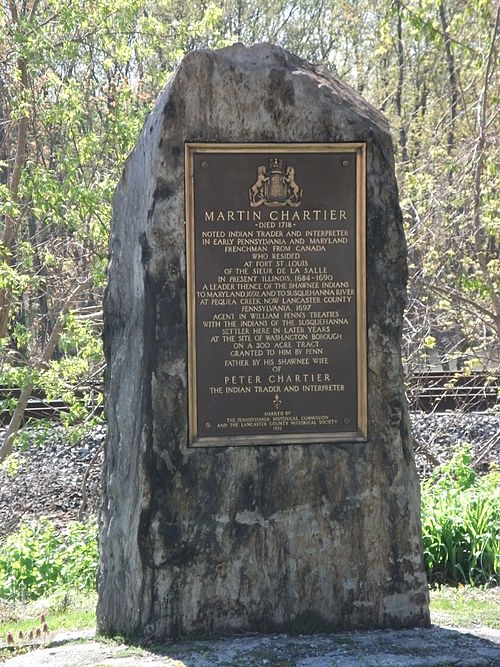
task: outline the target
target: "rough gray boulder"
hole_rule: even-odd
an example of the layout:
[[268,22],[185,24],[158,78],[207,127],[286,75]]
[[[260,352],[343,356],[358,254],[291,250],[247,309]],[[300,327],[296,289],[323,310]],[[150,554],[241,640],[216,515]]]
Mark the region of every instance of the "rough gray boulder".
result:
[[[110,245],[109,281],[105,299],[105,349],[108,366],[106,386],[108,428],[100,534],[98,627],[101,632],[162,639],[191,632],[268,631],[290,628],[357,629],[429,625],[428,596],[422,560],[419,492],[402,381],[400,343],[406,279],[406,251],[394,171],[392,143],[385,117],[324,68],[312,65],[273,45],[246,47],[239,44],[219,51],[202,50],[187,55],[159,97],[127,162],[115,196]],[[282,446],[195,448],[187,447],[186,310],[184,206],[184,142],[367,142],[368,442]]]

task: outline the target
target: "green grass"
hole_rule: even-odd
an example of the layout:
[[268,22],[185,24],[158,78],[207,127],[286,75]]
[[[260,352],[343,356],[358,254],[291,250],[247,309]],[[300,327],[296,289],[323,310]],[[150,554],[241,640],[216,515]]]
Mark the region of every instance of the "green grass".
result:
[[[95,610],[97,598],[95,593],[84,594],[59,592],[49,597],[25,604],[17,603],[0,603],[0,641],[4,641],[9,630],[16,636],[21,629],[24,633],[40,625],[40,615],[45,612],[51,632],[67,630],[72,631],[95,628],[96,621]],[[500,587],[485,589],[469,587],[442,587],[430,592],[431,619],[434,624],[443,624],[458,627],[472,627],[479,624],[500,630]]]
[[[95,609],[97,598],[95,593],[81,593],[60,591],[50,596],[24,604],[17,602],[0,602],[0,663],[12,655],[11,651],[2,647],[5,643],[8,631],[17,639],[20,629],[26,634],[32,629],[40,627],[40,615],[45,613],[50,633],[65,631],[94,630],[96,622]],[[433,624],[459,628],[471,628],[483,626],[500,630],[500,587],[488,589],[461,586],[457,588],[444,586],[430,592],[431,619]],[[134,646],[123,647],[116,657],[132,657],[141,655],[142,648]],[[273,657],[275,661],[277,656],[257,653],[247,664],[254,664],[253,660]],[[288,663],[285,660],[271,663],[285,667]],[[105,641],[124,643],[123,637]],[[175,656],[175,646],[170,646],[169,656]],[[210,655],[210,644],[206,642],[206,653]],[[240,666],[245,663],[237,661],[232,663]],[[20,647],[20,652],[27,650]]]
[[5,603],[0,601],[0,643],[5,642],[7,633],[11,631],[15,638],[21,629],[24,633],[41,626],[40,615],[45,613],[50,632],[61,631],[72,631],[95,628],[96,620],[95,609],[97,598],[95,592],[86,594],[59,592],[49,597],[25,604],[17,603]]
[[438,625],[445,625],[453,627],[472,628],[478,625],[500,630],[500,587],[489,589],[483,589],[463,586],[458,588],[444,587],[430,591],[430,606],[432,623]]

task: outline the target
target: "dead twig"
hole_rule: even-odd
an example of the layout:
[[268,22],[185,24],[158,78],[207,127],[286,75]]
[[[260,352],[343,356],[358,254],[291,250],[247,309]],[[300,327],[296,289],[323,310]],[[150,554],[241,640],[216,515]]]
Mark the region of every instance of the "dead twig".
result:
[[81,492],[81,502],[78,515],[78,520],[83,522],[84,515],[86,511],[88,502],[87,485],[88,480],[92,468],[96,462],[100,454],[104,449],[104,440],[99,446],[93,456],[87,467],[82,481]]
[[[28,380],[22,390],[8,426],[5,434],[3,443],[0,448],[0,462],[6,459],[12,451],[14,437],[21,425],[26,408],[34,386],[33,382]],[[91,278],[86,281],[78,285],[71,293],[68,297],[61,310],[57,321],[53,329],[49,339],[37,364],[38,368],[41,368],[49,362],[57,345],[63,330],[64,324],[64,317],[68,312],[77,296],[91,284]]]
[[500,428],[482,447],[474,459],[472,464],[475,469],[479,464],[494,448],[500,441]]

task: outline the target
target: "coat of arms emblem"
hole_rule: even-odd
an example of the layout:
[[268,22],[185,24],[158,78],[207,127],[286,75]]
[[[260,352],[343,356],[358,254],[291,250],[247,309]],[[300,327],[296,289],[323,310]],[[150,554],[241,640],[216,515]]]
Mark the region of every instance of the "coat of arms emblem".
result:
[[270,158],[268,162],[268,167],[260,164],[257,168],[257,180],[249,190],[249,199],[251,207],[257,207],[263,205],[269,207],[283,207],[287,205],[293,207],[297,207],[301,204],[302,190],[295,181],[295,167],[290,165],[283,169],[283,160],[279,158]]

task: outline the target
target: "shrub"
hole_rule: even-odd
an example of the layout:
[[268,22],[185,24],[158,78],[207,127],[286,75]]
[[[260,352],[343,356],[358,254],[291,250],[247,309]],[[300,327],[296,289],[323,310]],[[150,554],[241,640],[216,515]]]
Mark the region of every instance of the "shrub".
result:
[[33,600],[64,587],[86,591],[95,589],[97,565],[97,556],[96,525],[73,522],[59,532],[48,519],[42,519],[36,522],[23,524],[17,532],[10,535],[0,545],[0,599],[12,599]]
[[500,582],[500,470],[494,467],[487,475],[478,476],[473,469],[468,448],[464,447],[455,453],[451,461],[436,469],[430,479],[422,485],[422,523],[425,565],[429,582],[433,584],[449,583],[453,584],[490,585]]

